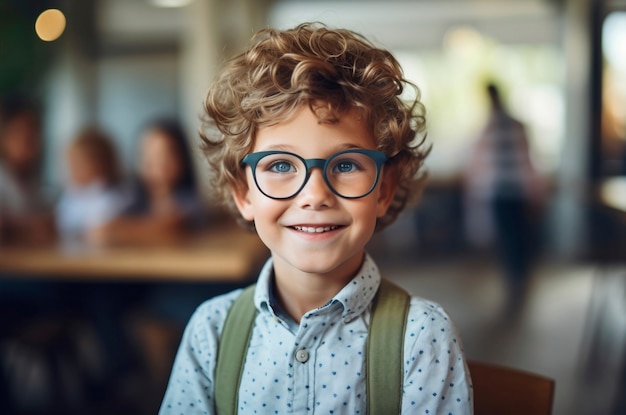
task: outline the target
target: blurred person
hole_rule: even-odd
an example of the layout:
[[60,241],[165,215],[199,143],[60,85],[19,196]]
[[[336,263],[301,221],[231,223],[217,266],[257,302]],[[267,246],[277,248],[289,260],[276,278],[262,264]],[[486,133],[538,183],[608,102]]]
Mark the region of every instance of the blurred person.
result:
[[133,243],[166,241],[184,234],[201,226],[205,221],[205,212],[196,189],[196,182],[190,150],[181,126],[177,122],[163,119],[149,123],[141,135],[139,145],[139,169],[130,202],[126,207],[121,217],[91,232],[92,239],[110,243]]
[[38,107],[35,103],[21,96],[4,97],[0,105],[0,243],[23,242],[45,242],[53,237],[53,226],[50,199],[44,194],[41,178],[42,141],[40,131],[40,116]]
[[[65,382],[76,374],[68,363],[78,360],[70,337],[73,327],[67,317],[74,312],[73,306],[65,300],[58,285],[49,280],[33,278],[23,279],[15,275],[5,275],[0,280],[0,398],[3,413],[61,413],[61,407],[76,398],[76,391]],[[43,147],[40,130],[40,111],[35,103],[21,96],[14,96],[3,99],[0,105],[0,229],[3,243],[51,243],[54,236],[53,205],[49,196],[42,190],[41,167]],[[58,376],[59,371],[63,371],[62,380]]]
[[[104,244],[146,244],[174,242],[202,228],[206,221],[205,211],[196,188],[196,182],[190,150],[183,130],[178,122],[168,119],[159,119],[147,124],[138,138],[138,169],[129,200],[120,217],[90,231],[89,240]],[[145,370],[151,373],[143,387],[160,387],[166,379],[159,379],[158,374],[149,371],[162,363],[151,358],[153,351],[160,348],[173,349],[182,327],[198,304],[206,297],[205,291],[195,285],[182,284],[145,286],[126,284],[123,291],[115,294],[116,302],[114,307],[110,304],[101,304],[110,310],[109,314],[114,316],[119,326],[129,324],[144,331],[157,327],[153,332],[158,338],[149,350],[138,350],[132,334],[115,332],[115,327],[109,325],[105,341],[110,344],[112,339],[117,339],[117,344],[109,345],[116,348],[116,356],[114,378]],[[102,321],[101,326],[106,328],[107,321]]]
[[[147,124],[138,138],[138,169],[130,202],[125,209],[122,216],[94,230],[90,237],[102,243],[115,244],[147,244],[176,241],[202,228],[207,222],[207,213],[198,195],[190,148],[180,123],[170,119],[158,119]],[[141,388],[160,391],[164,388],[170,363],[168,359],[173,353],[185,323],[195,309],[206,297],[206,289],[196,284],[175,283],[146,286],[126,285],[123,293],[116,295],[116,314],[119,321],[124,320],[133,333],[126,333],[124,350],[118,347],[116,377],[125,376],[130,373],[144,373],[145,379]],[[108,337],[120,338],[120,333]]]
[[543,194],[542,184],[530,160],[529,145],[524,125],[508,113],[501,98],[498,88],[493,84],[487,84],[486,91],[491,106],[489,118],[480,135],[471,154],[465,173],[466,194],[468,203],[470,238],[482,239],[481,242],[491,241],[496,243],[500,262],[506,275],[507,299],[508,311],[512,313],[519,311],[525,296],[531,263],[534,215],[542,202]]
[[[193,187],[195,183],[189,164],[188,152],[181,142],[185,139],[175,125],[164,123],[150,125],[141,136],[139,142],[139,169],[137,179],[130,188],[116,186],[119,182],[119,171],[112,142],[98,130],[90,129],[83,132],[70,146],[67,153],[70,187],[59,204],[59,228],[70,237],[83,233],[89,243],[110,245],[130,243],[146,243],[163,240],[178,232],[183,223],[186,211],[194,199]],[[144,360],[142,351],[138,349],[132,333],[128,328],[138,311],[155,308],[151,299],[160,288],[125,281],[123,288],[114,284],[102,284],[83,291],[87,300],[83,305],[95,327],[102,350],[105,370],[102,377],[98,399],[105,396],[117,405],[133,405],[131,390],[140,383],[145,387],[150,386],[150,379],[143,380]],[[135,410],[124,410],[131,413]]]
[[109,222],[118,216],[125,205],[125,195],[120,186],[120,175],[116,150],[110,137],[98,128],[88,127],[79,133],[75,139],[69,144],[65,154],[68,171],[67,184],[56,207],[56,223],[59,234],[63,241],[84,240],[90,230]]

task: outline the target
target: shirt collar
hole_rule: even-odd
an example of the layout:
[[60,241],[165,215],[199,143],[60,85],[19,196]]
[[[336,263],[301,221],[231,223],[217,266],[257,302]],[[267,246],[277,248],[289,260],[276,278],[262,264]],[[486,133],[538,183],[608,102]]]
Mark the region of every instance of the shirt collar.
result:
[[[337,293],[326,305],[317,310],[313,310],[310,312],[319,312],[337,303],[341,304],[343,308],[342,315],[342,319],[347,322],[354,319],[365,311],[371,303],[379,287],[381,278],[378,268],[370,256],[366,254],[364,260],[360,269],[352,280]],[[273,296],[270,291],[273,285],[273,262],[271,257],[265,264],[260,272],[255,291],[254,300],[255,305],[260,312],[268,312],[274,315],[275,312],[271,305]]]

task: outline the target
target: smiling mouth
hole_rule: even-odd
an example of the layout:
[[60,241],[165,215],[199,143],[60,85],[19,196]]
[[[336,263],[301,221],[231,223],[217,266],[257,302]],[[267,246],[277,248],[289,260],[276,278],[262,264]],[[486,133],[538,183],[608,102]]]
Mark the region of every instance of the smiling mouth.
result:
[[294,229],[301,232],[310,233],[322,233],[332,231],[337,229],[341,226],[335,225],[331,226],[318,227],[302,226],[293,226],[293,230]]

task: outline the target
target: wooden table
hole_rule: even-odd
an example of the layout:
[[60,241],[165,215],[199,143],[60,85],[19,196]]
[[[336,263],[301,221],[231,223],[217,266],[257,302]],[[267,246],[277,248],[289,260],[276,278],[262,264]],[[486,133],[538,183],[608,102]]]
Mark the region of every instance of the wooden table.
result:
[[111,247],[65,246],[61,244],[45,247],[0,247],[0,275],[32,275],[39,278],[110,281],[131,280],[162,282],[215,282],[240,283],[255,277],[263,261],[269,257],[269,252],[255,235],[234,225],[207,231],[201,235],[173,243],[138,246]]
[[[255,234],[232,224],[204,231],[201,235],[183,240],[156,243],[140,246],[98,247],[57,245],[44,247],[0,247],[0,340],[10,339],[28,352],[27,356],[50,373],[58,366],[81,386],[71,396],[80,398],[67,404],[62,393],[57,393],[54,401],[61,409],[54,413],[76,412],[89,413],[102,406],[99,396],[107,396],[107,404],[114,408],[120,395],[117,386],[131,379],[138,379],[149,393],[132,397],[138,401],[152,395],[156,409],[183,329],[195,309],[205,300],[247,285],[255,279],[269,252]],[[16,353],[0,353],[0,360],[7,363]],[[92,353],[75,353],[78,347],[97,351]],[[86,356],[97,362],[85,369]],[[0,375],[0,395],[7,389],[3,384],[4,378]],[[88,376],[98,367],[98,379]],[[3,399],[3,409],[11,405],[11,400]],[[116,414],[124,410],[110,410]]]

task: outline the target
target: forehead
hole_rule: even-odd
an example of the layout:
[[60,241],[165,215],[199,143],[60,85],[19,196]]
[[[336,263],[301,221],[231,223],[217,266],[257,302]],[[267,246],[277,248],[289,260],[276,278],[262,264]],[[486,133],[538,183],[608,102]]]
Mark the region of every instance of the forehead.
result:
[[308,105],[301,105],[291,117],[274,125],[259,128],[255,137],[253,151],[280,150],[287,150],[302,154],[313,153],[310,157],[321,157],[322,153],[326,154],[349,148],[358,148],[375,149],[377,144],[366,120],[358,110],[354,109],[340,113],[335,117],[329,118],[323,113],[324,109],[313,112]]
[[159,129],[149,129],[143,133],[141,144],[144,151],[170,151],[175,149],[176,147],[173,142],[173,139],[165,132]]

